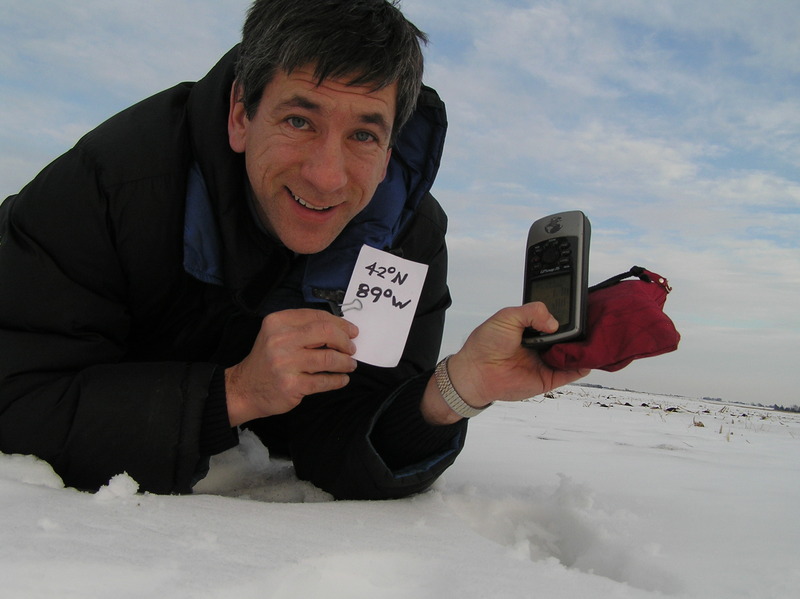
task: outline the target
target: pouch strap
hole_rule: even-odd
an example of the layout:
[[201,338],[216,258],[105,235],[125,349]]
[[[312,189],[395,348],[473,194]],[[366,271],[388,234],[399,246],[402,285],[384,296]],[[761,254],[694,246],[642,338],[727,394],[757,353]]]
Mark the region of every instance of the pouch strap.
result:
[[654,282],[660,285],[669,293],[672,289],[667,279],[640,266],[633,266],[629,271],[619,274],[593,286],[589,287],[588,292],[594,291],[615,285],[628,278],[632,277],[636,277],[645,282]]

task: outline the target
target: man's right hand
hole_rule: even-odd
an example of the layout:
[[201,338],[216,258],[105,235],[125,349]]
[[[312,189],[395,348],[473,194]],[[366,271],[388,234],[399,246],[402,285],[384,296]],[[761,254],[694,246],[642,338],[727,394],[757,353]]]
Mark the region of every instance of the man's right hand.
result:
[[276,312],[265,317],[251,352],[243,361],[225,370],[225,382],[228,411],[231,426],[237,426],[253,419],[284,413],[294,409],[306,395],[343,388],[349,381],[348,374],[356,369],[357,363],[353,356],[356,350],[353,340],[358,334],[357,327],[344,319],[321,310],[299,309]]

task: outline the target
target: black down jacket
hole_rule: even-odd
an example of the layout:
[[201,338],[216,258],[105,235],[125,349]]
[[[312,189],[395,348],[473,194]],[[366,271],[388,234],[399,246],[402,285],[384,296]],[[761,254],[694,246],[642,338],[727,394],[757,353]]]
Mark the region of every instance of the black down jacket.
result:
[[[236,445],[239,433],[229,427],[225,403],[223,369],[247,356],[265,312],[306,305],[326,309],[327,303],[311,304],[299,289],[343,278],[328,267],[361,241],[359,227],[349,228],[326,255],[297,258],[259,229],[250,213],[242,156],[231,151],[227,142],[227,114],[236,48],[199,82],[181,84],[127,109],[85,136],[74,148],[45,168],[28,186],[0,204],[0,452],[32,454],[48,461],[68,485],[94,490],[122,471],[137,479],[143,492],[189,493],[211,455]],[[438,166],[445,130],[444,108],[433,91],[425,89],[412,122],[396,144],[392,160],[398,174],[388,195],[402,182],[402,214],[389,223],[385,248],[430,267],[402,362],[388,370],[360,364],[346,389],[305,398],[294,411],[248,424],[272,451],[292,457],[297,474],[340,498],[391,498],[426,489],[453,461],[463,445],[467,425],[429,427],[420,416],[418,404],[439,352],[445,312],[450,302],[446,281],[445,215],[428,191]],[[378,192],[369,209],[381,215]]]

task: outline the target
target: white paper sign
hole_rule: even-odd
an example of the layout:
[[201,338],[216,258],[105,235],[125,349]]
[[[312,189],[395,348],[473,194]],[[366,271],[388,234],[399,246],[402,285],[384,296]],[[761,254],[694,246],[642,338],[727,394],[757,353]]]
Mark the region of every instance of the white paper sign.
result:
[[383,367],[393,367],[398,364],[402,355],[422,290],[428,269],[427,265],[403,259],[389,253],[364,245],[361,250],[349,283],[342,308],[344,317],[359,328],[359,335],[354,340],[357,350],[353,358],[366,363]]

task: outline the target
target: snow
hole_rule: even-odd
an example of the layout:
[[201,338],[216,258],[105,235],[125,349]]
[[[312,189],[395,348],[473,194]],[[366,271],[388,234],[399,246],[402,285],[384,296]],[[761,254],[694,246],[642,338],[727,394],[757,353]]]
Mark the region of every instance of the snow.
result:
[[4,596],[27,598],[161,597],[224,598],[397,598],[610,597],[797,598],[800,579],[800,415],[684,398],[572,386],[544,398],[517,404],[497,404],[471,423],[466,450],[430,491],[408,499],[383,502],[336,502],[319,489],[296,479],[290,463],[272,459],[255,439],[245,434],[239,447],[214,458],[211,471],[192,496],[159,496],[137,493],[138,483],[122,472],[94,495],[66,488],[48,465],[30,456],[0,455],[0,576]]

